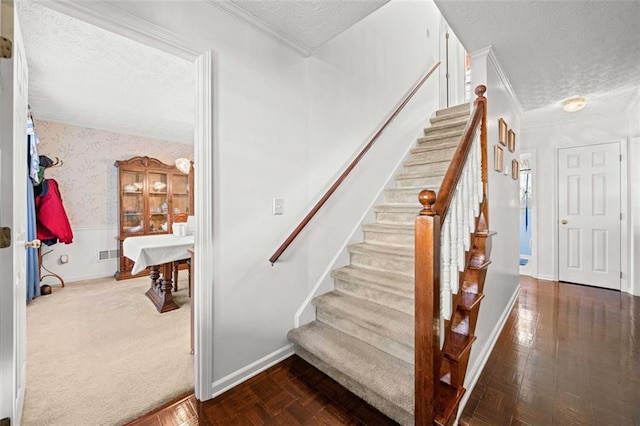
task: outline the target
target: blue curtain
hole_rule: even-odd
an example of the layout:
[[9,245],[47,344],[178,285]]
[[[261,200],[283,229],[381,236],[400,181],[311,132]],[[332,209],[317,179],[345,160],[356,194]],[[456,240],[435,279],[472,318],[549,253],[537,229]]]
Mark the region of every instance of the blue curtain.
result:
[[[30,248],[26,250],[26,263],[27,269],[26,273],[27,281],[27,304],[35,297],[40,296],[40,282],[39,273],[38,254],[36,249]],[[30,241],[36,239],[36,223],[35,204],[33,184],[30,178],[27,175],[27,240]]]
[[[29,154],[26,181],[27,211],[26,237],[28,242],[37,238],[36,223],[36,217],[34,191],[33,185],[39,183],[38,173],[39,169],[39,162],[38,147],[39,141],[35,131],[35,126],[29,112],[29,117],[27,123],[27,146]],[[27,287],[26,302],[28,303],[32,301],[34,297],[40,296],[40,269],[37,250],[33,248],[26,249],[26,271]]]

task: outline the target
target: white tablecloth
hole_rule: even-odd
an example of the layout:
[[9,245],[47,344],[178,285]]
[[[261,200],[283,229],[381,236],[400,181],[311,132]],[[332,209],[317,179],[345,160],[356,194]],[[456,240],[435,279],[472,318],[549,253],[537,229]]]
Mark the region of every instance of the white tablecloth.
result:
[[163,234],[161,235],[153,235],[133,237],[127,237],[123,242],[123,255],[135,262],[132,271],[134,275],[142,271],[148,266],[159,265],[175,261],[190,258],[190,253],[186,250],[194,246],[194,235],[179,237],[172,234]]

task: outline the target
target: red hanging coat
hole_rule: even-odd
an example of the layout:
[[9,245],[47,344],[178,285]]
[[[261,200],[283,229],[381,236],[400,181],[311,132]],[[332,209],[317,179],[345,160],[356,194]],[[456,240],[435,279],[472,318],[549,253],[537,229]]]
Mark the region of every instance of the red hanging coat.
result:
[[46,191],[36,197],[35,201],[36,205],[37,238],[42,241],[53,240],[58,240],[63,243],[67,244],[72,243],[73,235],[71,227],[65,210],[62,201],[57,182],[52,179],[48,179],[42,184],[47,186]]

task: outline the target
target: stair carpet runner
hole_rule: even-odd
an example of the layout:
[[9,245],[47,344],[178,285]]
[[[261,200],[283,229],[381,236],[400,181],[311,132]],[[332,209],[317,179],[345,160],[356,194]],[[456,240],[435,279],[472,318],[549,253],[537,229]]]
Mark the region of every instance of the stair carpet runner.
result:
[[470,114],[470,104],[464,104],[436,112],[436,116],[431,119],[431,127],[424,129],[425,135],[419,139],[408,160],[403,163],[404,171],[395,176],[396,188],[384,190],[385,204],[375,207],[376,223],[363,225],[364,243],[349,245],[350,265],[331,271],[335,282],[335,290],[315,298],[316,320],[289,332],[288,337],[294,343],[297,354],[398,423],[406,425],[414,423],[414,223],[421,208],[418,199],[419,192],[426,189],[438,190],[460,140]]

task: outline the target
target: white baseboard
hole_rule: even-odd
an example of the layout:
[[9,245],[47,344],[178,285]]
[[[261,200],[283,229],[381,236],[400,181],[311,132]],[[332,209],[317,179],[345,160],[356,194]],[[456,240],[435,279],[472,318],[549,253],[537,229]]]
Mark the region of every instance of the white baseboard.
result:
[[552,276],[545,275],[539,274],[533,278],[536,278],[542,280],[552,281],[556,281],[556,279]]
[[212,383],[212,398],[217,396],[245,381],[274,365],[280,362],[294,354],[293,344],[289,344],[242,368]]
[[457,425],[459,418],[462,413],[465,406],[468,401],[489,357],[506,322],[517,300],[520,293],[520,286],[518,285],[511,298],[501,315],[496,325],[488,337],[487,345],[486,343],[480,353],[476,363],[468,370],[467,375],[469,381],[467,383],[467,389],[461,401],[458,412],[458,417],[455,423]]

